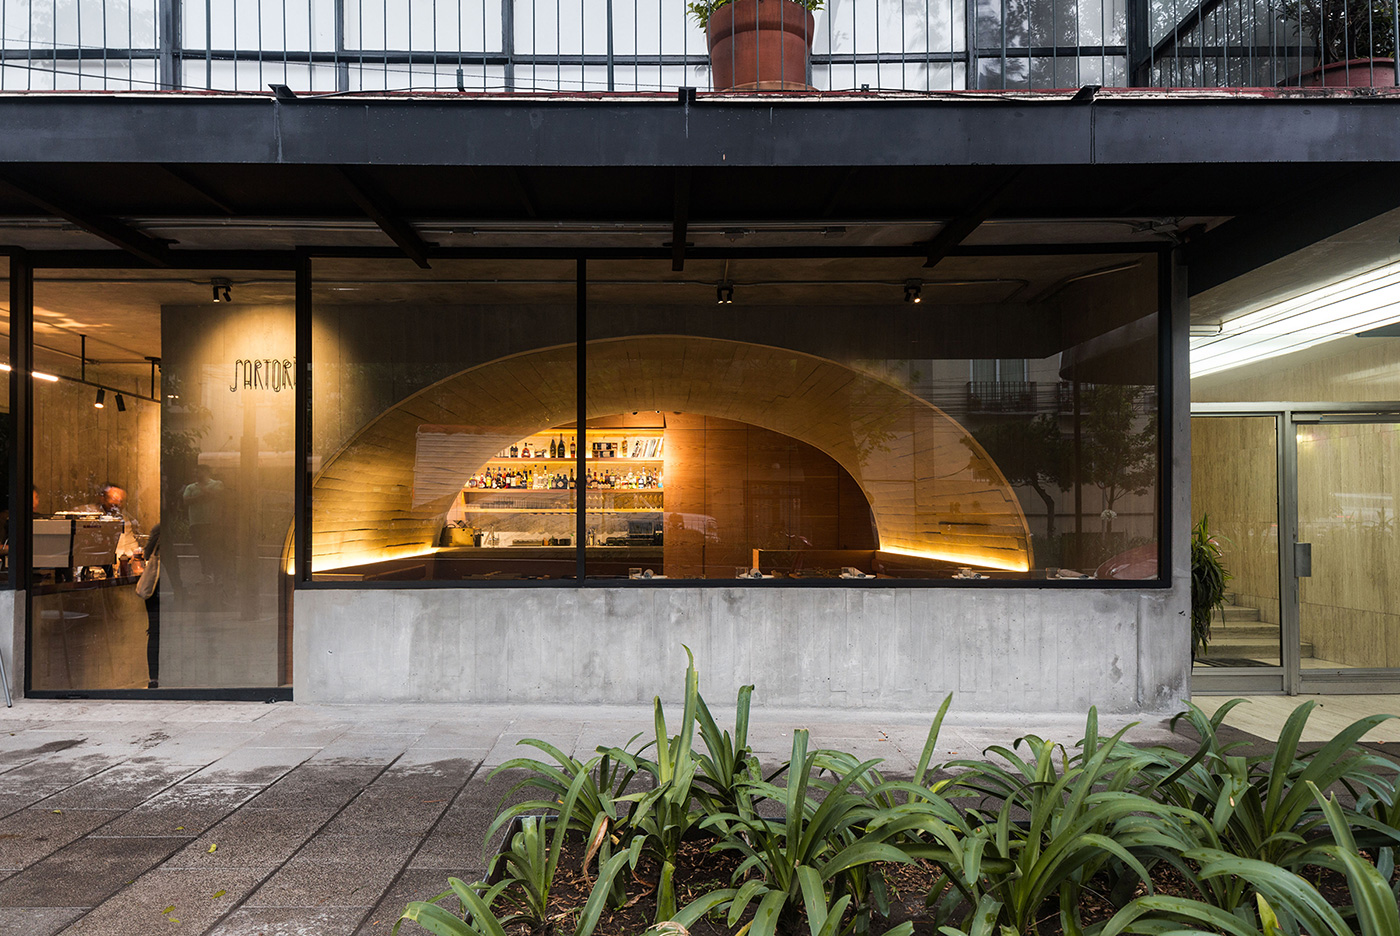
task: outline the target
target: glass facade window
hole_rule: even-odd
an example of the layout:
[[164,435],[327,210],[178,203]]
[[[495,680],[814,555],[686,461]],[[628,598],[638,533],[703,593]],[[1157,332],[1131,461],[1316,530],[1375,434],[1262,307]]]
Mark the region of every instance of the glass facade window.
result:
[[284,558],[292,523],[294,328],[291,274],[40,270],[35,282],[32,470],[37,499],[33,538],[29,676],[32,690],[58,692],[125,689],[274,687],[289,683],[290,636]]
[[577,434],[576,273],[573,261],[494,263],[437,260],[427,272],[404,260],[365,261],[317,260],[313,270],[313,478],[311,501],[312,578],[322,581],[576,579],[576,465],[558,450]]
[[[690,262],[684,274],[652,261],[589,261],[582,336],[572,261],[440,261],[424,272],[405,261],[318,260],[313,269],[311,564],[314,581],[566,581],[775,579],[1157,579],[1159,542],[1158,275],[1155,255],[949,258],[924,282],[916,260]],[[577,398],[581,357],[586,394]]]

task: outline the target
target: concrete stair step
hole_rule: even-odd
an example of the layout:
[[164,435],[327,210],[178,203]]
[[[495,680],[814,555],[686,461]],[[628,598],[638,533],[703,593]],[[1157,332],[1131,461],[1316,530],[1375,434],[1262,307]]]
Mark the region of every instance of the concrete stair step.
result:
[[1216,639],[1249,638],[1272,638],[1277,640],[1279,632],[1279,625],[1255,620],[1248,622],[1226,622],[1214,621],[1212,628],[1212,633]]
[[1227,604],[1214,612],[1213,620],[1219,622],[1229,622],[1233,621],[1250,622],[1260,620],[1260,614],[1258,609]]
[[[1279,660],[1279,641],[1277,636],[1270,638],[1231,638],[1223,640],[1218,636],[1209,642],[1208,657],[1263,659]],[[1301,658],[1308,659],[1313,657],[1313,644],[1303,643],[1301,649]]]

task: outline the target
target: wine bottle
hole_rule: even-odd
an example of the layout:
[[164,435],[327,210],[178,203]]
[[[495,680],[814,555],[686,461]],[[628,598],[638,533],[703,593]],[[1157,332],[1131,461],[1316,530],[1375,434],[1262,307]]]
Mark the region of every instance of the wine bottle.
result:
[[573,470],[571,468],[569,475],[567,488],[570,490],[576,490],[576,478]]
[[551,437],[550,441],[549,452],[548,458],[557,458],[557,451],[555,443]]
[[512,444],[510,448],[510,458],[519,458],[519,449],[517,444]]

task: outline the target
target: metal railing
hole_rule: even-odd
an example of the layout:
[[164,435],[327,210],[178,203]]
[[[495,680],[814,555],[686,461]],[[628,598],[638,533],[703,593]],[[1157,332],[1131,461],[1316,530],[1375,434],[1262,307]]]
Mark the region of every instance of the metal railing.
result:
[[[0,90],[201,90],[263,92],[274,82],[301,92],[420,91],[644,92],[713,87],[706,37],[681,0],[0,0]],[[1308,72],[1322,62],[1394,57],[1400,0],[826,0],[814,10],[810,63],[802,82],[820,90],[916,91],[1151,86],[1274,86],[1309,82]],[[1393,73],[1369,64],[1343,66],[1344,75],[1364,72],[1373,84],[1393,83]]]

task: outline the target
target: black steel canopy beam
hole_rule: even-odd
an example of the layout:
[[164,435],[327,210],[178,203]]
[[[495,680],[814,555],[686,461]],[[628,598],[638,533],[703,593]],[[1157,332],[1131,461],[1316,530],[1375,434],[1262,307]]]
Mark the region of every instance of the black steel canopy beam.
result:
[[949,221],[928,244],[925,268],[933,268],[969,236],[1000,207],[1021,175],[1022,170],[1016,169],[1004,174],[1002,178],[989,187],[970,211]]
[[184,170],[173,166],[163,165],[159,167],[165,174],[174,179],[184,188],[193,193],[216,208],[225,215],[233,216],[239,213],[221,199],[210,192],[204,186],[197,182]]
[[370,192],[367,186],[353,170],[340,167],[327,167],[338,178],[350,197],[363,212],[421,269],[429,269],[428,257],[429,247],[409,224],[388,211],[381,201]]
[[0,97],[0,163],[113,163],[591,167],[998,166],[1400,162],[1400,135],[1394,132],[1398,102],[1394,96],[1232,91],[1175,97],[1166,92],[1105,91],[1091,105],[1067,106],[1068,94],[951,97],[921,95],[879,100],[861,94],[752,99],[699,95],[696,103],[679,107],[672,98],[628,94],[605,98],[497,96],[301,98],[295,107],[273,105],[270,95],[220,96],[173,94],[132,99],[117,95],[21,95]]
[[169,265],[169,249],[166,243],[155,239],[118,220],[93,214],[64,203],[62,198],[43,191],[30,184],[0,176],[0,191],[29,202],[48,214],[61,218],[152,265],[164,267]]
[[671,248],[672,254],[672,270],[678,272],[684,269],[690,198],[691,182],[691,170],[683,167],[675,170],[673,219]]

